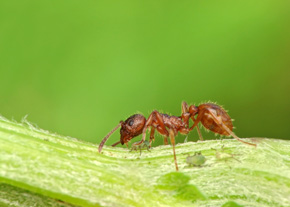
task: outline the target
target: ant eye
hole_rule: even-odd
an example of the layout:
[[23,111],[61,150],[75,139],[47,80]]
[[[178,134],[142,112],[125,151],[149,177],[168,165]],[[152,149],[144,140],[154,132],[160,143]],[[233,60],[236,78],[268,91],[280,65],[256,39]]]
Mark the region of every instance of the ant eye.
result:
[[134,120],[130,120],[129,125],[130,126],[132,126],[134,122]]

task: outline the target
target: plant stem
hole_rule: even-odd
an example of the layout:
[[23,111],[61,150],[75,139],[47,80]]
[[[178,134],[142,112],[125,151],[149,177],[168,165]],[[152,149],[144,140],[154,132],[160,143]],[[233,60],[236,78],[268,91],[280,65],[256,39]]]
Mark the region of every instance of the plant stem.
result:
[[[26,121],[20,124],[0,118],[0,203],[12,203],[18,202],[20,206],[30,206],[25,204],[30,197],[24,198],[21,191],[27,191],[28,195],[39,196],[34,202],[39,206],[45,206],[43,200],[52,198],[55,204],[86,206],[124,206],[128,207],[155,206],[221,206],[228,201],[234,201],[240,205],[251,206],[290,206],[290,141],[270,139],[254,139],[250,141],[257,141],[258,148],[245,145],[235,140],[230,139],[219,141],[190,142],[176,145],[176,155],[180,173],[170,178],[169,183],[176,183],[177,187],[172,189],[158,188],[158,182],[170,173],[175,172],[174,163],[171,146],[161,146],[153,148],[149,151],[143,150],[141,157],[139,152],[130,152],[126,149],[104,146],[102,154],[98,153],[98,146],[72,138],[60,136],[38,129]],[[189,153],[191,155],[200,150],[207,160],[203,167],[189,167],[185,160]],[[224,144],[224,149],[223,153],[227,153],[236,159],[217,159],[216,150],[221,150]],[[180,175],[188,177],[188,183],[178,184]],[[195,188],[204,196],[193,198]],[[19,196],[6,196],[11,191],[19,192]],[[50,202],[47,206],[53,206]]]

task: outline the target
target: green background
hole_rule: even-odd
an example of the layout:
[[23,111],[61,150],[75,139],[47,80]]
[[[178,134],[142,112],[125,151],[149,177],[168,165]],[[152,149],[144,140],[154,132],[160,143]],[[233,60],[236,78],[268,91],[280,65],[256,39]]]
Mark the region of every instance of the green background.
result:
[[[289,0],[231,1],[136,1],[130,0],[116,1],[36,0],[20,1],[0,1],[0,113],[7,118],[19,121],[27,114],[28,120],[47,130],[97,143],[120,121],[137,112],[143,113],[147,117],[153,109],[180,116],[182,100],[195,104],[210,100],[224,106],[235,121],[235,133],[241,137],[272,137],[284,139],[289,138],[290,104],[290,55],[290,4]],[[188,137],[189,141],[198,140],[195,129]],[[116,132],[107,144],[113,143],[120,139]],[[201,131],[206,139],[215,138],[214,134]],[[155,145],[163,142],[158,136]],[[177,140],[183,143],[184,137],[179,136]]]

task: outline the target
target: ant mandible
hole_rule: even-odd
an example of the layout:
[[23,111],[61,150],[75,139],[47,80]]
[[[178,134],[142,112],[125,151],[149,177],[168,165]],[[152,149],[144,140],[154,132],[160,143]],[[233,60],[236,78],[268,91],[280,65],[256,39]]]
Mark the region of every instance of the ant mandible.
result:
[[[227,136],[232,136],[240,142],[254,146],[257,144],[250,143],[242,140],[238,137],[232,132],[233,128],[232,120],[225,110],[220,106],[213,103],[204,103],[198,106],[193,105],[189,106],[186,102],[182,102],[182,112],[181,116],[171,116],[167,114],[162,114],[155,110],[150,114],[147,120],[144,116],[139,114],[135,114],[131,116],[126,120],[121,122],[110,132],[106,135],[102,141],[99,146],[99,152],[101,152],[103,146],[108,139],[114,131],[121,127],[120,132],[120,141],[116,142],[111,146],[115,146],[120,143],[128,146],[128,142],[135,137],[142,134],[142,140],[138,142],[133,143],[133,146],[140,145],[145,141],[146,135],[146,130],[151,126],[150,138],[149,142],[151,146],[151,142],[155,139],[154,134],[156,129],[164,138],[164,144],[167,145],[168,143],[168,138],[169,136],[173,147],[173,152],[176,169],[178,172],[178,167],[176,159],[175,150],[175,137],[179,131],[182,134],[188,134],[196,126],[199,136],[200,140],[204,141],[203,140],[198,124],[200,121],[205,128],[214,132],[215,133]],[[190,118],[195,123],[189,128],[189,122]],[[195,118],[196,114],[198,116]]]

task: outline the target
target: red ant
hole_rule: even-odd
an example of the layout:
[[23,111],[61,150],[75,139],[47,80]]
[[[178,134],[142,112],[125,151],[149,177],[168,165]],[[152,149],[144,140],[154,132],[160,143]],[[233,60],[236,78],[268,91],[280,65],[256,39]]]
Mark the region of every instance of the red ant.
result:
[[[256,146],[256,144],[246,142],[242,140],[238,137],[232,132],[233,128],[232,120],[225,110],[221,106],[211,103],[205,103],[198,106],[193,105],[189,106],[186,102],[182,102],[182,114],[178,117],[160,113],[155,110],[150,114],[147,121],[143,115],[137,114],[133,115],[126,120],[119,123],[112,131],[108,133],[102,141],[99,146],[99,152],[101,152],[103,146],[113,132],[117,130],[121,125],[120,135],[121,133],[120,141],[116,142],[111,146],[115,146],[120,143],[128,146],[128,142],[135,137],[141,134],[143,134],[141,141],[133,143],[133,146],[140,145],[145,141],[147,128],[151,127],[150,138],[149,144],[155,139],[154,134],[156,129],[164,137],[164,144],[167,145],[168,143],[168,137],[169,135],[172,144],[176,169],[178,172],[178,169],[175,152],[175,137],[179,131],[182,134],[188,134],[196,126],[199,136],[200,140],[204,141],[203,140],[198,124],[200,121],[204,127],[214,132],[215,133],[228,136],[232,136],[239,141],[249,145]],[[193,119],[191,120],[195,123],[189,128],[189,119]],[[198,116],[195,118],[196,114]]]

